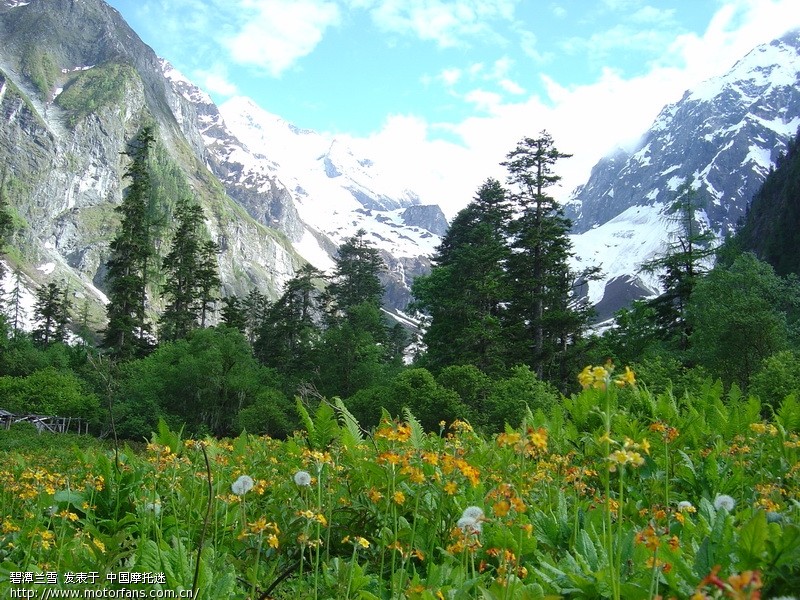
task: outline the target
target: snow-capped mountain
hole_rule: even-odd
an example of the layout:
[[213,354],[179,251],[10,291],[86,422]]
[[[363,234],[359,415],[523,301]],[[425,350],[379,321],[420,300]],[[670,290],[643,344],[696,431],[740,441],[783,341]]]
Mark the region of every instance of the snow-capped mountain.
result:
[[602,160],[594,167],[587,183],[574,191],[566,206],[567,215],[573,220],[573,240],[577,266],[600,265],[605,273],[603,279],[590,285],[590,298],[604,317],[633,297],[657,293],[657,279],[639,273],[640,265],[664,249],[670,235],[670,224],[664,213],[674,201],[679,186],[689,183],[704,206],[698,215],[700,223],[720,236],[732,231],[777,158],[800,125],[800,31],[793,31],[779,39],[755,48],[724,74],[687,91],[680,101],[665,107],[631,154],[621,151]]
[[297,127],[261,108],[248,98],[235,97],[218,108],[206,94],[163,60],[163,73],[175,90],[196,108],[207,166],[220,179],[229,195],[246,208],[252,217],[285,233],[301,256],[322,270],[331,269],[337,246],[360,229],[367,231],[367,239],[379,249],[387,267],[382,280],[387,289],[385,300],[389,307],[403,309],[410,299],[410,280],[429,269],[429,259],[447,228],[447,221],[437,205],[423,205],[416,194],[385,176],[369,157],[359,156],[342,140]]

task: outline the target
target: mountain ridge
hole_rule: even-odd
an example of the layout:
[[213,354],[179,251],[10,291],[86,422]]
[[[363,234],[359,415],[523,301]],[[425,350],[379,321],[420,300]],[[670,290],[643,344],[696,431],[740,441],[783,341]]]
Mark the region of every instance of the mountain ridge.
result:
[[[606,318],[634,296],[651,296],[660,292],[657,274],[642,273],[640,266],[666,248],[672,231],[666,214],[682,184],[689,184],[703,206],[697,215],[699,228],[713,231],[718,239],[732,232],[775,162],[800,124],[800,30],[794,30],[771,42],[757,46],[725,73],[686,91],[680,101],[665,106],[632,151],[621,150],[598,161],[586,183],[576,189],[565,205],[565,213],[573,222],[572,239],[576,253],[575,266],[600,265],[605,277],[589,285],[590,302],[604,307],[599,317]],[[619,300],[614,300],[614,285],[628,290]],[[631,288],[639,289],[636,295],[629,292]]]

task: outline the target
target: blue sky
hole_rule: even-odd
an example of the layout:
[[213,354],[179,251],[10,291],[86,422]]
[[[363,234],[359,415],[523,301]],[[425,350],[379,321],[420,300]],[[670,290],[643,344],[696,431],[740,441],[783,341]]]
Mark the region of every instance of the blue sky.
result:
[[440,198],[454,187],[464,202],[497,164],[520,137],[550,130],[560,150],[575,155],[564,174],[564,189],[583,182],[595,161],[617,145],[629,144],[646,129],[664,104],[678,100],[685,89],[713,75],[721,74],[748,50],[800,24],[800,11],[795,0],[440,0],[109,0],[145,42],[220,103],[234,95],[249,96],[265,109],[301,127],[331,133],[391,164],[432,201],[460,203]]

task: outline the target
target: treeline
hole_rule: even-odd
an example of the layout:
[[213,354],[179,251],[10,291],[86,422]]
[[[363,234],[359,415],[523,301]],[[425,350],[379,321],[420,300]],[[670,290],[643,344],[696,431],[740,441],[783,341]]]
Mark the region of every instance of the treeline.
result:
[[[283,294],[273,302],[255,289],[243,297],[221,296],[216,263],[217,246],[205,230],[203,211],[157,148],[153,131],[145,127],[129,147],[126,191],[106,265],[107,325],[93,344],[88,319],[70,305],[67,287],[52,281],[37,290],[32,333],[23,332],[19,283],[3,300],[0,340],[0,396],[5,410],[85,417],[97,433],[137,439],[148,437],[161,417],[172,427],[194,434],[231,435],[241,431],[283,437],[298,427],[297,401],[314,411],[323,398],[340,397],[362,425],[376,425],[383,408],[396,415],[408,407],[427,429],[437,431],[441,422],[461,418],[489,432],[518,423],[527,408],[544,411],[577,389],[576,374],[587,364],[629,364],[660,392],[679,394],[712,378],[760,396],[768,408],[800,388],[799,334],[800,287],[795,277],[782,277],[732,240],[724,245],[715,262],[711,238],[696,216],[703,204],[689,184],[680,189],[671,208],[675,237],[665,253],[643,267],[660,275],[665,293],[657,299],[639,301],[616,314],[615,324],[600,333],[592,330],[592,313],[584,289],[597,270],[570,271],[569,222],[549,192],[559,180],[555,165],[565,157],[547,133],[521,140],[502,163],[509,173],[504,184],[491,178],[481,185],[473,201],[457,215],[434,257],[432,273],[415,281],[413,310],[422,323],[421,334],[394,321],[381,309],[380,256],[360,232],[340,245],[332,273],[324,274],[307,264],[286,284]],[[4,186],[0,185],[0,243],[9,245],[14,230]]]

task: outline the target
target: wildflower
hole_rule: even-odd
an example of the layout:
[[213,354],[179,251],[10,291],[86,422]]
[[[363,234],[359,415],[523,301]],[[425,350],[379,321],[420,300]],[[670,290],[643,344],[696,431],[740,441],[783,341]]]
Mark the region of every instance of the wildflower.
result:
[[480,507],[476,506],[469,506],[463,511],[462,516],[468,518],[478,521],[484,520],[484,511]]
[[736,504],[736,502],[730,495],[720,494],[716,496],[713,504],[716,510],[724,509],[729,512],[733,510]]
[[463,516],[457,521],[457,526],[464,534],[471,535],[477,535],[481,533],[482,529],[482,525],[481,521],[471,517],[467,516]]
[[152,512],[155,516],[159,516],[161,511],[161,502],[149,502],[145,504],[145,511]]
[[678,503],[677,508],[680,512],[696,512],[695,508],[690,501],[683,500]]
[[448,482],[444,485],[444,491],[449,495],[454,495],[458,492],[458,487],[456,483],[452,481]]
[[246,475],[241,475],[231,486],[232,492],[238,496],[243,496],[254,487],[254,480],[250,477]]
[[625,366],[625,373],[615,380],[616,385],[620,387],[624,387],[625,385],[636,386],[635,373],[629,368],[631,367]]
[[396,491],[393,495],[393,499],[396,504],[401,505],[405,502],[405,496],[402,491]]
[[311,476],[307,471],[301,470],[296,472],[294,476],[294,480],[296,484],[301,487],[307,487],[311,485]]

